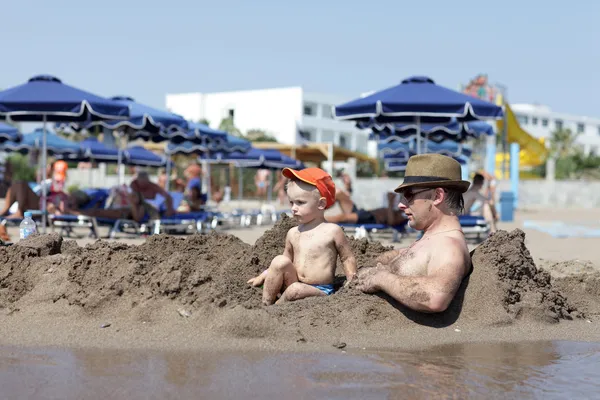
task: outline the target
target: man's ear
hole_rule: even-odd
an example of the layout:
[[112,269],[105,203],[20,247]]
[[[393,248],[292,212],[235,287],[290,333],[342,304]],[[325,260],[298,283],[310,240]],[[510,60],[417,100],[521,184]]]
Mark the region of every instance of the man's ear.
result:
[[327,201],[324,197],[320,197],[318,203],[318,209],[321,210],[325,210],[327,206]]
[[445,193],[446,194],[444,190],[440,188],[436,188],[434,191],[434,196],[433,201],[436,206],[444,202],[445,197]]

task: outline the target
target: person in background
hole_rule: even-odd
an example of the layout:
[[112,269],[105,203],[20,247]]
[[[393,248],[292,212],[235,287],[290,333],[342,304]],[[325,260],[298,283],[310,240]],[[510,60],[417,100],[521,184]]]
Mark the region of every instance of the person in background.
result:
[[12,167],[10,161],[8,157],[4,156],[2,162],[0,162],[0,196],[4,196],[11,184],[12,178]]
[[[165,216],[172,216],[175,212],[171,195],[158,185],[150,180],[148,173],[145,171],[139,171],[135,180],[131,181],[130,187],[133,191],[139,193],[144,200],[152,200],[159,194],[165,199],[166,207]],[[139,204],[139,201],[135,202]]]
[[62,160],[58,160],[53,163],[52,170],[52,181],[50,189],[50,193],[59,193],[65,191],[65,184],[68,170],[68,166],[66,162]]
[[277,195],[280,205],[284,205],[285,202],[287,198],[286,189],[286,184],[287,184],[289,180],[284,176],[280,172],[279,174],[279,178],[277,182],[273,188],[273,192],[277,193]]
[[352,196],[353,191],[352,180],[349,174],[342,170],[342,171],[338,171],[337,178],[341,179],[343,185],[341,189],[343,191],[349,195],[347,196]]
[[271,171],[267,169],[259,169],[255,175],[255,184],[257,189],[256,193],[259,198],[266,197],[267,193],[270,183]]
[[463,195],[465,214],[470,215],[482,216],[490,226],[490,232],[494,233],[497,229],[496,224],[497,220],[495,217],[492,205],[488,198],[482,193],[485,180],[482,174],[477,173],[474,177],[471,186]]

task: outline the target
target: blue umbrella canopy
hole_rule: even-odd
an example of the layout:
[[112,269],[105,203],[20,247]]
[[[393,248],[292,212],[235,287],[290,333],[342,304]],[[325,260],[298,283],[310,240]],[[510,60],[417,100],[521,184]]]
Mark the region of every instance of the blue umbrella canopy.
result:
[[214,152],[218,151],[223,152],[245,152],[249,150],[251,146],[251,142],[247,140],[230,135],[227,135],[223,138],[219,138],[218,143],[212,142],[211,144],[210,140],[187,140],[177,143],[173,143],[171,140],[167,145],[167,154],[199,154],[207,152]]
[[239,167],[250,168],[264,168],[279,169],[289,167],[299,169],[303,169],[304,165],[299,161],[285,155],[277,150],[271,149],[262,149],[252,148],[245,153],[239,152],[224,153],[220,152],[200,155],[199,160],[215,164],[227,163],[231,163]]
[[124,152],[125,163],[129,165],[163,167],[167,164],[167,159],[152,152],[148,150],[141,146],[132,146],[127,148]]
[[[420,126],[421,136],[426,138],[431,141],[438,143],[447,140],[451,140],[457,142],[462,142],[470,138],[477,138],[483,135],[493,136],[495,133],[493,127],[486,122],[480,121],[476,121],[462,124],[455,121],[447,125],[431,124],[424,124]],[[371,127],[371,133],[368,140],[393,141],[407,142],[414,139],[418,130],[417,124],[384,124]]]
[[156,109],[140,103],[136,102],[133,98],[124,96],[115,96],[110,99],[119,104],[129,107],[130,111],[130,116],[127,120],[98,121],[86,122],[82,124],[70,124],[71,128],[78,130],[83,128],[89,130],[93,129],[96,125],[112,130],[119,130],[124,132],[128,135],[130,139],[136,139],[151,140],[155,142],[159,142],[168,140],[173,132],[184,132],[188,130],[188,123],[183,117],[165,110]]
[[31,78],[28,82],[0,92],[0,119],[9,119],[13,121],[27,121],[31,122],[44,121],[62,122],[111,119],[124,119],[129,117],[129,107],[113,101],[62,83],[58,78],[48,75],[41,75]]
[[[409,143],[404,143],[395,141],[391,142],[380,142],[378,145],[378,151],[384,155],[384,159],[397,159],[407,161],[410,156],[417,154],[414,140]],[[471,156],[472,152],[470,148],[461,144],[455,142],[451,140],[447,140],[439,143],[431,142],[427,144],[428,153],[434,153],[443,154],[452,157],[462,157],[467,159]]]
[[[186,131],[173,132],[170,137],[170,142],[177,144],[184,142],[190,142],[202,148],[209,148],[213,150],[220,150],[226,142],[228,137],[231,136],[227,132],[210,128],[210,127],[204,124],[190,122],[188,125],[189,129]],[[185,145],[189,147],[190,145]]]
[[[37,129],[31,133],[23,135],[21,140],[16,142],[8,141],[1,145],[1,149],[8,152],[18,152],[25,154],[34,149],[38,150],[42,150],[42,142],[44,133],[42,129]],[[47,148],[48,152],[52,154],[77,154],[81,152],[81,149],[78,143],[69,140],[61,137],[52,132],[46,132]]]
[[[389,172],[398,172],[405,171],[407,166],[408,161],[401,160],[395,159],[387,159],[384,163],[384,169]],[[451,157],[456,160],[462,165],[467,165],[468,160],[464,158],[459,156],[460,157]]]
[[403,80],[400,84],[352,101],[339,105],[334,108],[335,117],[342,120],[350,120],[371,123],[411,123],[417,121],[421,123],[450,123],[453,117],[459,121],[471,121],[485,119],[497,119],[502,117],[503,113],[502,108],[493,104],[438,85],[429,77],[414,76]]
[[[21,140],[21,135],[18,130],[18,129],[11,125],[3,123],[0,122],[0,143],[7,141],[17,142],[17,141]],[[1,146],[0,149],[1,151]]]

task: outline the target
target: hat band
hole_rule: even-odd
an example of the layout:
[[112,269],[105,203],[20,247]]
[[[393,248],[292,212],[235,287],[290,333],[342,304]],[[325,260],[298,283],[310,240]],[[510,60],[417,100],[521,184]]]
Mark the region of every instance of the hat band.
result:
[[404,178],[403,184],[418,183],[430,182],[443,181],[450,181],[452,180],[446,177],[428,176],[409,176]]

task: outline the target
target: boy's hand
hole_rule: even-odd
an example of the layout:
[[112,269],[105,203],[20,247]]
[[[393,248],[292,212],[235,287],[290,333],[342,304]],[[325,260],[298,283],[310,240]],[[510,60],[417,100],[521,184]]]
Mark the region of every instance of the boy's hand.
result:
[[259,275],[247,281],[247,283],[254,287],[257,287],[263,284],[266,278],[267,272],[269,270],[265,270]]
[[343,286],[343,288],[347,288],[350,284],[356,281],[356,279],[357,275],[355,274],[348,276]]

